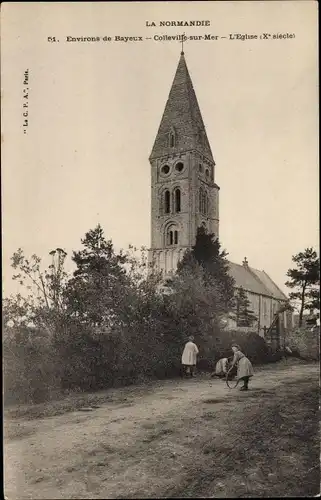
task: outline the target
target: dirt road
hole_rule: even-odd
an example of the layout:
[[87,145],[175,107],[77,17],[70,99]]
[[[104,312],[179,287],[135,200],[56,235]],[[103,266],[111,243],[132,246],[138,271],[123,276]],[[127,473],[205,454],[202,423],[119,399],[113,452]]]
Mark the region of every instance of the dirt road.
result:
[[152,385],[109,390],[95,396],[99,407],[90,412],[72,411],[56,416],[39,419],[7,418],[5,424],[5,494],[8,500],[43,499],[175,497],[202,496],[217,498],[247,496],[290,496],[301,493],[318,493],[318,376],[318,366],[301,364],[296,366],[270,366],[256,372],[249,392],[227,389],[224,382],[203,377],[195,379],[159,382]]

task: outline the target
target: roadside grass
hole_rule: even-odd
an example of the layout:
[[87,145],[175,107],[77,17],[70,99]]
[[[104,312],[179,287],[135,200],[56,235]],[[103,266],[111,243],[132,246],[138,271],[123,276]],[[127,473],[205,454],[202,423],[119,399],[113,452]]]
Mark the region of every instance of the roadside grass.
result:
[[[270,392],[270,396],[262,398],[258,393],[255,401],[249,394],[236,399],[242,403],[238,410],[240,418],[232,415],[237,411],[226,408],[224,418],[228,428],[227,432],[211,437],[208,432],[198,443],[198,447],[193,443],[195,459],[193,466],[179,484],[166,490],[165,498],[205,497],[210,498],[262,497],[292,497],[313,496],[320,492],[320,451],[319,428],[318,390],[312,382],[304,380],[287,384]],[[203,415],[203,419],[215,422],[215,413],[208,412]]]
[[[134,443],[126,448],[119,449],[116,468],[118,472],[113,481],[113,491],[117,491],[115,498],[205,498],[309,497],[316,495],[320,489],[320,471],[319,466],[320,452],[319,435],[318,394],[316,380],[303,379],[298,381],[287,381],[281,386],[262,393],[236,393],[231,404],[225,404],[213,398],[211,402],[200,402],[196,411],[152,423],[144,423],[136,430]],[[101,483],[101,492],[106,494],[111,485],[107,476]]]
[[[44,418],[57,416],[72,412],[98,407],[108,404],[117,405],[122,408],[132,406],[137,396],[142,396],[152,392],[156,387],[173,385],[177,387],[180,383],[180,379],[157,381],[148,381],[146,383],[119,388],[112,388],[92,393],[70,393],[58,399],[35,404],[29,404],[13,405],[4,409],[4,435],[5,439],[17,439],[28,436],[34,432],[33,430],[28,428],[28,421]],[[309,362],[292,358],[273,363],[254,367],[256,372],[270,372],[288,369],[299,365],[316,364]],[[224,399],[212,398],[202,401],[207,404],[225,402],[227,409],[232,404]],[[261,398],[270,397],[271,391],[259,390],[259,394]],[[198,377],[195,381],[209,378],[209,373],[199,373]],[[257,391],[252,390],[247,395],[248,398],[257,398]],[[166,394],[159,397],[168,401],[177,397]],[[240,396],[233,397],[234,402],[240,400]],[[21,419],[25,420],[21,424],[16,421]]]
[[100,407],[100,405],[111,403],[124,406],[128,406],[132,404],[131,398],[125,397],[123,389],[119,389],[119,395],[110,393],[110,391],[102,391],[95,393],[81,393],[83,394],[72,393],[57,400],[34,404],[28,404],[16,405],[6,408],[5,409],[4,414],[5,418],[12,419],[18,419],[23,418],[27,420],[56,416],[86,408],[91,408]]
[[106,391],[102,391],[98,393],[90,394],[71,394],[61,399],[42,403],[34,404],[15,405],[4,410],[4,421],[3,430],[5,439],[19,439],[35,433],[35,428],[29,429],[28,423],[34,420],[57,416],[72,412],[84,410],[86,412],[99,407],[105,404],[112,404],[123,408],[131,406],[133,403],[131,397],[125,396],[123,391],[119,390],[118,396],[116,393],[112,394]]
[[[149,380],[142,384],[116,388],[111,388],[91,393],[80,393],[72,392],[67,395],[62,395],[59,399],[33,404],[19,404],[7,406],[4,410],[4,415],[5,419],[16,419],[23,418],[27,420],[56,416],[71,412],[76,411],[82,408],[97,406],[110,403],[114,404],[131,405],[133,396],[147,394],[162,385],[180,384],[181,378],[170,380]],[[254,370],[258,372],[265,371],[270,372],[270,371],[287,369],[299,365],[313,363],[291,358],[270,364],[256,366]],[[198,374],[198,379],[207,379],[210,375],[204,372]],[[162,397],[168,400],[176,398],[174,396],[167,395]]]

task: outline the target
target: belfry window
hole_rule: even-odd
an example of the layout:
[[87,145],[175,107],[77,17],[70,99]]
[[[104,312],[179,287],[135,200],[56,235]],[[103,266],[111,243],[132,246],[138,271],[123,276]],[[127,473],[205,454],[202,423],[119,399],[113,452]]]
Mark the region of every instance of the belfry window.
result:
[[181,192],[179,188],[176,188],[174,192],[174,211],[177,213],[181,212]]
[[175,225],[172,225],[168,227],[166,233],[166,245],[169,246],[178,245],[179,240],[179,236],[177,228]]
[[170,191],[168,190],[167,189],[164,193],[164,211],[166,214],[170,213]]
[[175,166],[175,170],[180,173],[181,172],[182,172],[184,168],[184,164],[182,162],[178,162]]

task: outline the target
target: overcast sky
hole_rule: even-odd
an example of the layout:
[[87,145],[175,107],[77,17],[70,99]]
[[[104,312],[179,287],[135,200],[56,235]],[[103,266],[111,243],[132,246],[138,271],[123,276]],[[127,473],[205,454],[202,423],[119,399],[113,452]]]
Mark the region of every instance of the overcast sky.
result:
[[[181,49],[179,42],[153,41],[154,35],[202,35],[209,34],[228,37],[212,41],[187,41],[184,51],[216,163],[216,181],[220,187],[220,238],[232,261],[241,262],[246,255],[250,265],[268,272],[283,290],[292,255],[308,246],[318,246],[318,130],[317,3],[306,2],[171,2],[116,4],[88,3],[48,4],[44,3],[4,4],[2,12],[2,88],[3,148],[2,152],[3,274],[5,295],[17,290],[11,281],[10,256],[20,246],[27,255],[34,253],[45,258],[51,249],[62,246],[68,253],[81,247],[80,239],[99,222],[117,249],[129,245],[150,245],[150,172],[149,157],[176,69]],[[66,42],[66,36],[105,36],[142,36],[141,42]],[[295,38],[262,40],[228,40],[230,34],[294,33]],[[158,22],[166,20],[210,20],[211,27],[160,27]],[[23,134],[23,78],[29,68],[29,123],[27,133]],[[48,43],[47,36],[55,36],[60,42]],[[146,27],[146,21],[154,21],[157,27]]]

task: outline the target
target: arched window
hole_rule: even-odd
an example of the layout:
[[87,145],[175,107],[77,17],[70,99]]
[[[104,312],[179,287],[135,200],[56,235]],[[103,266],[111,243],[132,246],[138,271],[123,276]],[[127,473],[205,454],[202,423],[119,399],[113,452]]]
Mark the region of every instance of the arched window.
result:
[[202,188],[200,188],[199,193],[199,209],[200,213],[203,213],[203,200],[204,192]]
[[172,148],[176,146],[177,142],[177,133],[175,127],[172,126],[168,132],[167,139],[167,141],[168,147]]
[[167,246],[178,245],[179,241],[179,235],[177,227],[173,224],[169,226],[166,231],[166,244]]
[[209,201],[207,192],[202,189],[204,188],[200,188],[199,193],[199,209],[200,213],[204,215],[208,215],[209,209]]
[[209,201],[207,192],[203,193],[205,194],[205,199],[204,214],[207,215],[208,215],[209,211]]
[[166,214],[170,213],[170,192],[169,190],[165,190],[164,195],[164,211]]
[[179,188],[176,188],[174,192],[174,210],[177,214],[178,213],[181,211],[181,192]]

